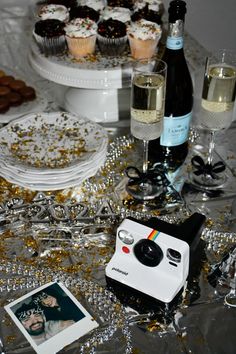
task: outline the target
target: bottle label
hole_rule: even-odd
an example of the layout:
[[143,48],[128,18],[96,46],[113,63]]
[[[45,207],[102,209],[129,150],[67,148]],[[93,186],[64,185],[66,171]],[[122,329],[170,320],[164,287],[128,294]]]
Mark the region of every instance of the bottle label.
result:
[[167,38],[166,47],[169,49],[174,50],[178,50],[182,48],[183,48],[183,37],[174,37],[168,36]]
[[164,125],[163,132],[160,139],[160,144],[168,147],[177,146],[182,144],[188,140],[188,136],[192,112],[189,113],[183,116],[176,117],[170,116],[172,117],[164,117]]

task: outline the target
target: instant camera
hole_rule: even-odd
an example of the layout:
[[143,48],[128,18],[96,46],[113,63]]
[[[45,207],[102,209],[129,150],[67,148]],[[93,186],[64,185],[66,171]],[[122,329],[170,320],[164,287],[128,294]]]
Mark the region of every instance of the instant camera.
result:
[[169,304],[182,292],[189,274],[190,259],[194,252],[198,244],[203,225],[205,220],[205,216],[195,213],[181,224],[176,225],[165,222],[156,218],[151,218],[146,224],[132,218],[128,218],[123,221],[117,229],[115,253],[108,264],[105,270],[107,282],[110,287],[122,290],[124,293],[135,294],[145,295],[151,303],[154,300],[160,303]]

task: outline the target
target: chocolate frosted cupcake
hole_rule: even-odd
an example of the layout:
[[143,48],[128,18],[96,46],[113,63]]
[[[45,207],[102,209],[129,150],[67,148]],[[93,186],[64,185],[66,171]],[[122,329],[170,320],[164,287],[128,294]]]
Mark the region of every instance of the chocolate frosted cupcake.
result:
[[100,16],[99,12],[90,7],[86,6],[78,6],[72,9],[71,8],[70,15],[70,19],[72,20],[76,18],[88,18],[93,21],[97,23],[100,17]]
[[33,33],[36,42],[41,52],[46,55],[55,55],[63,53],[66,49],[65,31],[64,30],[65,25],[62,21],[55,19],[49,19],[45,20],[41,20],[35,23],[35,27]]
[[98,25],[98,31],[97,40],[99,49],[102,54],[108,56],[117,56],[122,55],[125,50],[127,46],[126,24],[118,20],[114,20],[110,18],[111,19],[101,21]]

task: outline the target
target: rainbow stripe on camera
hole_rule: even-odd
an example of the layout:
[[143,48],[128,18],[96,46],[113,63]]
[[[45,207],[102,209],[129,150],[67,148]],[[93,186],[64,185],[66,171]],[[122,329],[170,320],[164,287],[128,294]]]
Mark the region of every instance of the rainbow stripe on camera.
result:
[[147,239],[154,241],[155,241],[155,240],[159,234],[161,232],[153,229],[149,235],[148,235]]

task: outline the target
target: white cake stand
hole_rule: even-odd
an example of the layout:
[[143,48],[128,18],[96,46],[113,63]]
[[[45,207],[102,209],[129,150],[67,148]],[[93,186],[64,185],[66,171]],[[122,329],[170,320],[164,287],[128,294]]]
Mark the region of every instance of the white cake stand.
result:
[[123,116],[129,114],[130,96],[130,81],[132,70],[132,59],[127,56],[116,58],[101,57],[99,54],[89,59],[83,59],[77,61],[68,55],[47,57],[40,52],[36,44],[32,42],[29,58],[31,64],[35,71],[43,77],[58,84],[68,87],[65,91],[63,106],[68,112],[83,115],[96,122],[112,122],[117,121]]

